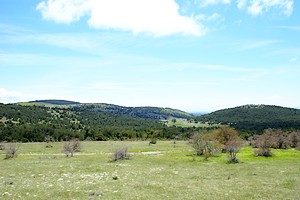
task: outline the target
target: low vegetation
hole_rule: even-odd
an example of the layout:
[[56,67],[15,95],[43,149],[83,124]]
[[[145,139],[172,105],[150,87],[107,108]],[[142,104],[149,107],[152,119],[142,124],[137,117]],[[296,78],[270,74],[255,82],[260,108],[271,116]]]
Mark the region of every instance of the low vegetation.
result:
[[[0,195],[0,199],[87,199],[100,197],[106,199],[295,199],[299,198],[300,182],[300,132],[295,128],[298,123],[298,110],[271,106],[247,106],[230,109],[194,118],[190,116],[184,119],[175,115],[184,114],[177,110],[148,107],[129,108],[106,104],[81,104],[77,102],[51,100],[46,102],[41,101],[18,104],[0,104],[0,157],[4,157],[0,164]],[[267,118],[265,111],[269,115],[269,119],[262,120],[257,126],[261,116]],[[252,119],[254,113],[258,117],[251,122],[246,120]],[[282,117],[294,113],[283,121]],[[217,116],[225,116],[222,122]],[[258,129],[252,131],[252,125]],[[22,145],[14,142],[23,141]],[[279,112],[280,116],[272,114]],[[248,118],[242,118],[246,114]]]
[[18,150],[20,146],[20,144],[12,143],[8,143],[4,146],[3,150],[5,150],[6,156],[5,154],[5,159],[9,159],[17,157]]
[[81,150],[81,141],[78,139],[72,139],[64,143],[63,150],[64,154],[65,152],[66,157],[73,157],[74,153],[76,152],[80,152]]
[[128,147],[126,146],[124,147],[120,147],[116,148],[116,149],[113,154],[112,159],[114,161],[122,160],[125,159],[129,159],[131,156],[132,155],[128,153]]
[[[67,158],[60,152],[65,142],[52,142],[53,148],[45,148],[45,143],[23,143],[19,150],[19,157],[0,161],[0,181],[0,196],[2,200],[15,199],[134,199],[257,199],[295,199],[299,198],[300,182],[300,152],[293,149],[271,149],[275,156],[266,158],[253,156],[253,149],[249,146],[242,147],[238,156],[241,163],[233,165],[227,164],[228,158],[226,153],[210,157],[208,161],[204,161],[203,157],[196,157],[193,162],[193,148],[184,141],[176,141],[176,148],[173,147],[173,141],[160,141],[155,145],[148,146],[148,141],[107,141],[105,142],[82,142],[82,151],[77,153],[73,158]],[[120,160],[117,162],[111,162],[114,147],[125,147],[129,147],[128,152],[134,156],[131,160]],[[5,152],[0,150],[0,157],[5,158]]]

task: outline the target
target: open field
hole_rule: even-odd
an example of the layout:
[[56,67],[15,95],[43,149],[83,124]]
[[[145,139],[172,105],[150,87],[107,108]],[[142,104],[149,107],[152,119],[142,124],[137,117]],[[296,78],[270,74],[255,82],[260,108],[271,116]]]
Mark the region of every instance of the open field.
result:
[[[222,126],[218,124],[210,124],[212,125],[205,123],[200,123],[190,122],[186,119],[180,118],[167,118],[169,119],[165,121],[167,126],[171,126],[184,127],[218,127]],[[176,119],[176,121],[171,121],[174,119]]]
[[[174,147],[173,141],[158,141],[156,145],[149,146],[147,142],[142,141],[132,142],[125,142],[82,142],[82,151],[71,158],[67,158],[60,152],[64,143],[53,143],[53,148],[45,148],[46,143],[25,143],[20,145],[18,158],[4,160],[4,152],[0,150],[0,199],[289,199],[293,200],[300,199],[300,151],[292,150],[273,150],[275,156],[270,158],[252,156],[252,148],[246,147],[237,155],[243,163],[235,164],[227,164],[227,155],[211,158],[205,162],[202,157],[197,157],[193,162],[192,149],[185,141],[177,141]],[[115,148],[122,146],[128,146],[133,156],[130,160],[124,160],[115,162],[111,162],[111,153]]]

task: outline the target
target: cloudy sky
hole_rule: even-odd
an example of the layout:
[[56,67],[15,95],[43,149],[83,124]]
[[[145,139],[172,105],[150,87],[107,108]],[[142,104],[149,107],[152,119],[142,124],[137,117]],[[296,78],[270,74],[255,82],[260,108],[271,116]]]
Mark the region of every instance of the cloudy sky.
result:
[[210,111],[247,104],[268,104],[300,108],[300,1],[292,0],[22,0],[0,0],[0,102],[7,103],[41,99],[61,99],[88,102],[110,103],[126,106],[151,106],[170,107],[190,111]]

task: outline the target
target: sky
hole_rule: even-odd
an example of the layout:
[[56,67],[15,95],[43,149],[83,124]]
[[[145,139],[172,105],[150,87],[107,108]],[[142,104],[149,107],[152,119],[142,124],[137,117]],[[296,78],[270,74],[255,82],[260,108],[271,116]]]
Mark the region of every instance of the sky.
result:
[[107,103],[125,106],[150,106],[169,107],[191,112],[208,112],[248,104],[264,104],[300,108],[300,1],[292,0],[21,0],[0,0],[0,103],[11,103],[45,99],[60,99],[76,101],[84,103]]

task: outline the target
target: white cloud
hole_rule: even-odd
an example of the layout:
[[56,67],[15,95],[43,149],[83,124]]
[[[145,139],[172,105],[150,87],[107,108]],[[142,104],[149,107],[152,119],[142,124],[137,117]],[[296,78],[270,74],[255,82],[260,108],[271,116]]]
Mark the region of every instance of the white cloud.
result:
[[49,1],[44,1],[39,3],[36,8],[41,11],[42,15],[44,19],[52,20],[58,23],[70,23],[74,21],[78,20],[89,10],[88,5],[88,1],[84,0],[47,0]]
[[3,103],[16,102],[20,100],[21,98],[22,100],[23,95],[22,93],[14,91],[9,91],[3,88],[0,88],[0,102]]
[[246,9],[248,13],[254,16],[262,15],[263,14],[273,9],[279,10],[280,12],[281,13],[287,16],[290,16],[293,12],[293,7],[294,1],[292,0],[237,0],[237,6],[238,8],[243,10]]
[[177,33],[193,35],[199,36],[204,34],[205,30],[203,26],[195,21],[193,18],[179,15],[179,7],[174,0],[124,0],[108,0],[110,1],[101,0],[44,0],[37,5],[37,10],[41,11],[43,18],[48,20],[52,20],[58,23],[70,23],[78,20],[82,17],[87,15],[89,17],[88,22],[89,25],[94,28],[107,29],[112,29],[126,31],[131,31],[135,34],[142,33],[150,33],[159,36],[168,35]]
[[0,103],[10,103],[23,102],[35,100],[40,99],[49,99],[50,96],[49,95],[35,94],[29,94],[17,91],[9,90],[8,90],[4,88],[0,88]]
[[223,4],[230,4],[231,2],[231,0],[199,0],[200,6],[205,7],[210,5]]
[[253,2],[247,9],[248,13],[249,13],[255,16],[262,14],[263,8],[263,6],[257,1]]
[[237,0],[237,6],[239,9],[243,9],[246,5],[248,0]]

